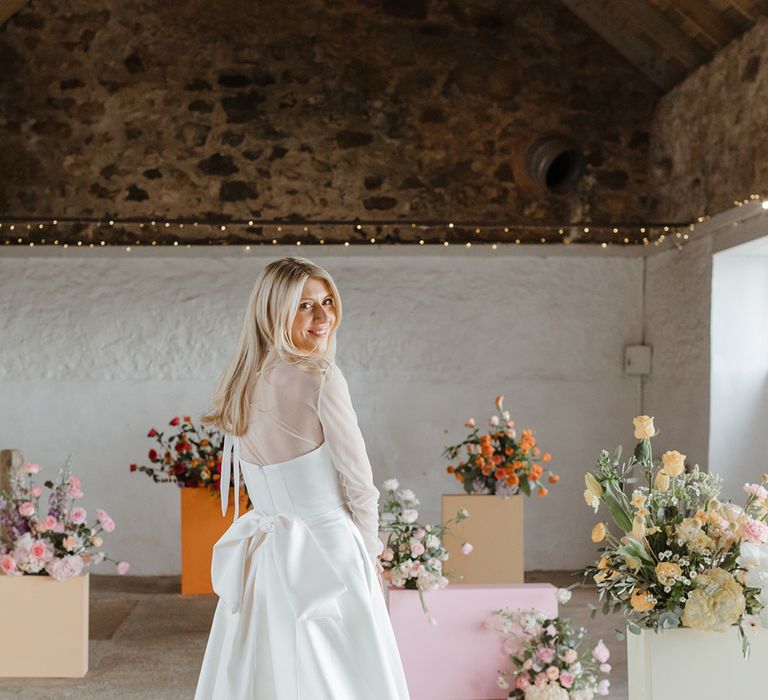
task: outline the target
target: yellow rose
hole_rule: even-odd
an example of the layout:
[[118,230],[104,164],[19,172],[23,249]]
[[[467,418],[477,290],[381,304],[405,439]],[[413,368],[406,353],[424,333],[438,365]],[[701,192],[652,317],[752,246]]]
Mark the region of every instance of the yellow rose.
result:
[[634,538],[638,540],[642,540],[645,536],[646,532],[645,523],[645,518],[641,516],[635,516],[633,519],[632,534]]
[[631,607],[637,612],[646,612],[654,609],[655,603],[651,594],[647,591],[635,591],[632,595],[630,601]]
[[660,562],[655,569],[657,580],[664,586],[669,586],[673,585],[676,578],[682,575],[682,569],[677,563],[671,562]]
[[657,474],[654,480],[654,489],[661,492],[665,492],[669,489],[670,485],[670,476],[661,469]]
[[634,431],[634,437],[639,440],[653,437],[656,433],[653,422],[654,418],[643,415],[644,416],[639,416],[633,419]]
[[604,523],[600,522],[593,527],[591,534],[591,538],[593,543],[598,543],[604,540],[606,536],[606,528]]
[[595,496],[600,497],[603,493],[603,489],[601,485],[597,479],[590,473],[585,473],[585,483],[587,490]]
[[662,456],[663,471],[671,477],[676,477],[683,473],[685,469],[685,462],[686,456],[675,450],[665,452]]

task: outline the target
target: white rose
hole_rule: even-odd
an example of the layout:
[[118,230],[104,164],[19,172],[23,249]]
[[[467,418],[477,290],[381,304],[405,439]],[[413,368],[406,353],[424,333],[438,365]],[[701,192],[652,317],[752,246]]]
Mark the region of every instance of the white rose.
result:
[[395,492],[399,487],[399,481],[395,478],[384,480],[383,484],[383,488],[387,491]]
[[634,437],[639,440],[653,437],[656,433],[653,422],[654,418],[644,415],[633,418],[634,432]]
[[402,513],[401,518],[404,522],[409,524],[413,523],[417,520],[418,516],[418,511],[414,509],[405,509]]

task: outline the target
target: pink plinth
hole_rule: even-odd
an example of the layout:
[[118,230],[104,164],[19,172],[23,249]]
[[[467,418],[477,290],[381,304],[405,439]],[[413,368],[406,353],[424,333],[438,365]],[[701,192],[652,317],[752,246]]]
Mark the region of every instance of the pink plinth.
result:
[[508,691],[500,690],[496,683],[499,670],[506,666],[506,657],[501,648],[502,638],[499,633],[485,626],[486,621],[495,621],[494,610],[506,607],[519,610],[537,609],[550,616],[558,615],[556,587],[549,584],[486,585],[452,584],[445,589],[424,593],[425,601],[430,613],[438,622],[432,626],[421,609],[417,591],[387,588],[387,605],[407,679],[411,700],[495,700],[507,697]]

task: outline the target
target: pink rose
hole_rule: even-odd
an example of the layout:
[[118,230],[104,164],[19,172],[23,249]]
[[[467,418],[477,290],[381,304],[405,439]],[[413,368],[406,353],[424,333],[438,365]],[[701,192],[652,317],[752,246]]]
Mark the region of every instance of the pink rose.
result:
[[33,475],[38,473],[41,469],[39,464],[30,463],[26,463],[22,465],[22,469],[26,474]]
[[40,485],[36,485],[30,489],[30,495],[34,498],[38,498],[42,495],[43,489],[44,488]]
[[65,549],[69,551],[74,550],[77,544],[77,539],[74,535],[69,535],[63,539],[62,544]]
[[545,672],[547,677],[550,681],[554,681],[558,679],[559,675],[560,675],[558,667],[554,666],[549,666]]
[[113,520],[104,510],[100,509],[96,509],[96,513],[97,519],[101,525],[105,532],[111,532],[115,529],[115,525]]
[[0,558],[0,571],[5,575],[13,575],[21,572],[16,572],[16,562],[13,557],[9,554],[3,554]]
[[68,494],[70,498],[77,499],[82,497],[83,493],[81,489],[81,483],[79,479],[75,476],[71,476],[69,481],[69,485]]
[[411,544],[410,552],[412,557],[417,557],[422,555],[426,550],[424,544],[420,542],[415,542]]
[[75,524],[81,524],[85,522],[87,517],[87,513],[85,509],[81,507],[76,507],[72,509],[70,516],[70,521]]
[[507,420],[506,424],[507,428],[514,428],[515,424],[514,420]]
[[45,542],[41,540],[36,540],[31,546],[29,551],[31,556],[36,559],[43,560],[49,559],[50,551]]
[[494,415],[489,420],[489,424],[492,426],[498,426],[500,421],[499,420],[498,416]]
[[45,526],[46,530],[52,530],[56,526],[57,522],[56,518],[50,515],[43,519],[42,524]]
[[597,690],[597,694],[603,696],[607,696],[609,693],[610,681],[606,679],[602,679],[598,684]]
[[394,551],[390,547],[386,547],[381,554],[381,559],[385,561],[392,561],[394,558]]
[[538,673],[534,681],[537,688],[542,688],[546,686],[548,682],[547,678],[545,673]]
[[602,664],[607,662],[610,656],[609,650],[603,642],[602,638],[594,648],[592,652],[592,656],[598,663]]
[[758,544],[768,542],[768,527],[764,522],[752,518],[750,518],[742,524],[742,529],[744,533],[744,537],[751,543]]
[[560,673],[559,680],[560,684],[565,688],[568,689],[572,687],[574,680],[573,674],[566,672]]
[[537,654],[538,658],[545,664],[550,664],[554,660],[555,656],[555,652],[552,648],[546,647],[538,649]]
[[28,502],[21,503],[18,508],[18,512],[24,517],[30,517],[36,512],[36,508],[33,502],[27,501]]
[[464,542],[462,546],[462,553],[466,555],[470,554],[473,550],[473,545],[468,542]]
[[600,663],[599,670],[603,673],[610,673],[610,672],[612,668],[610,664],[606,663],[602,663],[601,665]]
[[128,570],[130,566],[130,564],[129,563],[125,561],[121,561],[117,566],[117,573],[120,575],[124,575]]
[[578,657],[578,653],[575,649],[569,648],[564,652],[563,657],[564,661],[568,664],[572,664],[576,661]]
[[472,428],[476,427],[476,423],[474,418],[469,418],[465,423],[465,427]]
[[515,681],[515,688],[524,692],[530,686],[530,682],[527,676],[518,676]]

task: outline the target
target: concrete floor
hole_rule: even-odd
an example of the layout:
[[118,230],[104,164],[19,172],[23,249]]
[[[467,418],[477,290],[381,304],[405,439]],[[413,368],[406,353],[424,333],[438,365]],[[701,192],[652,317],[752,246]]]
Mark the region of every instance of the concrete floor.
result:
[[[214,597],[181,597],[179,577],[91,576],[90,635],[90,670],[83,679],[0,679],[0,700],[192,700],[216,601]],[[587,603],[596,602],[593,588],[578,588],[569,604],[561,608],[561,613],[590,629],[590,638],[603,638],[611,650],[611,699],[623,700],[627,698],[625,645],[614,638],[619,620],[601,615],[590,621]],[[575,581],[569,574],[560,572],[530,572],[526,580],[530,582],[548,581],[558,585],[567,585]]]

